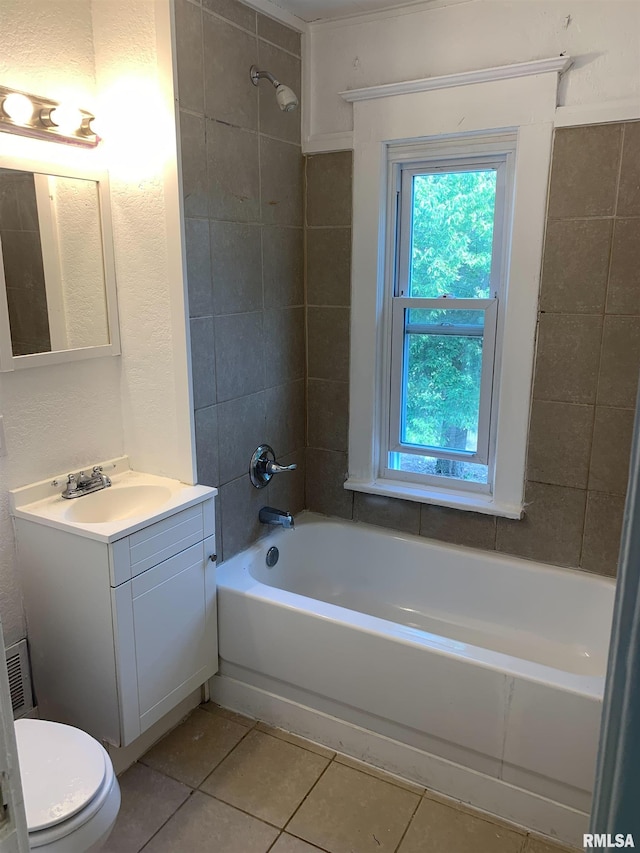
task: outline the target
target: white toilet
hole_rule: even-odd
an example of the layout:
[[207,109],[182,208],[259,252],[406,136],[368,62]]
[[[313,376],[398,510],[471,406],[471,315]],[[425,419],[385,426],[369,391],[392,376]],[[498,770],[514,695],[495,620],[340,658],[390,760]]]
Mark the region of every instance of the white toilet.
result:
[[101,849],[115,824],[120,805],[120,790],[109,755],[96,740],[77,728],[52,722],[33,719],[20,719],[15,722],[15,729],[29,837],[30,849],[45,853],[92,853]]

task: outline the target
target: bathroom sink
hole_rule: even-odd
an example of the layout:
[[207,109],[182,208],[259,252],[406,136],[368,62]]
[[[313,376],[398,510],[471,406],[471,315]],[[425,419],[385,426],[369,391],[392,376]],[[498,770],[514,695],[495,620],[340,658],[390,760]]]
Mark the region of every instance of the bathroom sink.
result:
[[67,519],[73,522],[89,524],[103,523],[125,519],[155,510],[163,504],[170,498],[172,493],[170,489],[164,486],[144,484],[146,485],[126,485],[111,487],[88,495],[73,499],[64,514]]
[[[63,474],[10,491],[11,512],[14,516],[98,541],[110,543],[118,540],[176,512],[202,502],[203,498],[216,495],[217,491],[211,487],[187,484],[171,478],[131,470],[127,456],[105,461],[99,466],[112,482],[112,486],[70,499],[63,498],[62,494],[69,474]],[[91,470],[92,465],[84,467]]]

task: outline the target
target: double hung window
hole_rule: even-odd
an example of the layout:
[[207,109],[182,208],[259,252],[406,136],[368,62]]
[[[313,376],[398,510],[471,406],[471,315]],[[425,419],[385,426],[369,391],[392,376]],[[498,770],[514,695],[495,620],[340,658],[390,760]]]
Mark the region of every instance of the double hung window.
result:
[[499,388],[496,379],[501,357],[502,320],[508,252],[513,144],[508,138],[469,146],[466,151],[417,152],[413,149],[389,149],[390,211],[388,279],[388,400],[384,411],[386,447],[381,448],[381,477],[389,479],[466,492],[492,492],[495,464],[495,430]]

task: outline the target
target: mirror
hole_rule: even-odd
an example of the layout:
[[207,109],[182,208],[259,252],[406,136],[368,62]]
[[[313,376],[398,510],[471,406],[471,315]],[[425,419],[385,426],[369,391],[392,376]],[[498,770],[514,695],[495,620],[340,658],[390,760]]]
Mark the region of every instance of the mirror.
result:
[[115,282],[106,175],[52,173],[0,160],[0,369],[4,371],[25,367],[119,353]]

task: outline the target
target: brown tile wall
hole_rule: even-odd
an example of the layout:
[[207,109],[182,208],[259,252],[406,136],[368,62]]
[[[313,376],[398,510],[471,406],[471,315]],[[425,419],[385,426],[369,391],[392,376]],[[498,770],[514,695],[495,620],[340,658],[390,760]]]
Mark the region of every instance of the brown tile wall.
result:
[[527,465],[526,512],[523,520],[515,521],[343,490],[347,469],[349,266],[351,191],[351,153],[308,156],[306,167],[306,256],[308,355],[307,466],[324,473],[306,484],[306,503],[312,510],[382,525],[450,542],[499,551],[609,575],[615,574],[627,478],[640,355],[640,122],[560,129],[555,135],[540,298],[538,336]]
[[[176,0],[176,34],[181,143],[198,482],[219,487],[217,555],[229,558],[267,530],[257,521],[260,507],[271,504],[297,513],[304,505],[304,399],[303,162],[300,145],[300,112],[280,112],[272,86],[265,80],[256,89],[248,74],[252,63],[268,70],[300,94],[300,34],[233,0]],[[282,463],[298,462],[298,472],[274,480],[263,490],[254,489],[247,474],[252,451],[263,442],[271,444]]]
[[350,151],[308,156],[305,163],[306,287],[307,358],[307,404],[306,417],[307,471],[323,473],[306,479],[306,505],[316,511],[348,518],[353,516],[353,493],[342,488],[347,470],[349,387],[349,355],[352,155]]

